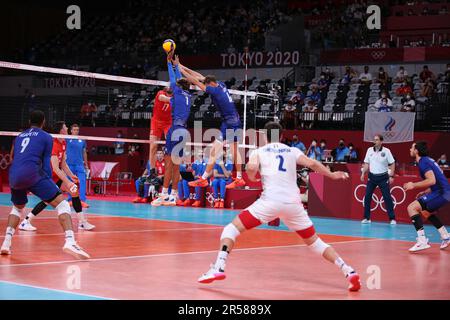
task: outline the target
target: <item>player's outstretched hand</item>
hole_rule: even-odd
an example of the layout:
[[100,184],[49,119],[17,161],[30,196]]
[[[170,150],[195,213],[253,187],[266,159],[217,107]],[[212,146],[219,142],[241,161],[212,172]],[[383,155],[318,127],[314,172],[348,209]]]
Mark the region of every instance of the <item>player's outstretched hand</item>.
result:
[[347,180],[349,177],[348,173],[340,171],[337,171],[332,173],[332,179],[335,180]]
[[172,62],[174,66],[180,65],[179,64],[179,56],[177,55],[176,54],[174,59],[172,59]]

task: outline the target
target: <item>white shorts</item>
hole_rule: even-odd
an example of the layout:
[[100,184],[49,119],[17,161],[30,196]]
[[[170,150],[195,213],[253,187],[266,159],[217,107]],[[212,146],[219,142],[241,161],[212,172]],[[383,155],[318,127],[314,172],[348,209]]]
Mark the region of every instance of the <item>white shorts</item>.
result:
[[268,201],[260,198],[254,203],[246,209],[257,219],[263,224],[265,224],[279,217],[291,231],[297,231],[306,229],[312,226],[313,224],[303,206],[301,203],[283,203]]

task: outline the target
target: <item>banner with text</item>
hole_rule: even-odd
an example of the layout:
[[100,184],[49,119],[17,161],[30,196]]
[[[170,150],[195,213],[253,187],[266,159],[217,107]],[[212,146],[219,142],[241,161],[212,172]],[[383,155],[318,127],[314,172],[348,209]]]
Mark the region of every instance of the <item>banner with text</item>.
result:
[[414,127],[415,113],[405,112],[366,112],[365,115],[364,142],[372,142],[375,135],[380,133],[384,138],[384,143],[400,143],[414,141]]

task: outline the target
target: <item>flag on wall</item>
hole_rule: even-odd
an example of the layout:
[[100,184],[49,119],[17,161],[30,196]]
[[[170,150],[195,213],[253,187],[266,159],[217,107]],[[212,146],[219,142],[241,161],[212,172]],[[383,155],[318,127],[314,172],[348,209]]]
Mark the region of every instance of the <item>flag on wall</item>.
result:
[[374,135],[381,134],[384,138],[384,143],[400,143],[414,141],[414,129],[415,113],[411,112],[365,112],[364,142],[372,142]]

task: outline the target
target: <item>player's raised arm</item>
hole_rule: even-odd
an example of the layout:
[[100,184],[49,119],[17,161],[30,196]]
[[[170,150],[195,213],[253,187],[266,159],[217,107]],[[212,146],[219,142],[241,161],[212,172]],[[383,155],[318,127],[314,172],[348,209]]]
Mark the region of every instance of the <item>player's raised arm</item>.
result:
[[259,161],[258,154],[256,150],[255,150],[250,154],[249,159],[249,160],[246,166],[246,170],[248,178],[252,181],[257,181],[256,176],[256,175],[259,170]]
[[185,71],[194,77],[195,77],[200,81],[204,81],[205,77],[200,73],[193,70],[181,64],[178,65],[180,65],[180,69]]
[[[197,76],[194,75],[187,71],[187,68],[183,67],[181,67],[181,72],[186,79],[191,83],[195,85],[201,89],[203,91],[207,90],[205,84],[200,81]],[[176,63],[178,68],[179,63],[178,56],[176,56],[174,63]],[[202,75],[203,79],[205,78]]]
[[311,159],[302,154],[297,159],[297,164],[307,167],[311,169],[316,172],[328,177],[334,180],[338,180],[340,179],[345,180],[349,177],[347,173],[339,171],[333,172],[332,172],[317,160]]

